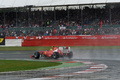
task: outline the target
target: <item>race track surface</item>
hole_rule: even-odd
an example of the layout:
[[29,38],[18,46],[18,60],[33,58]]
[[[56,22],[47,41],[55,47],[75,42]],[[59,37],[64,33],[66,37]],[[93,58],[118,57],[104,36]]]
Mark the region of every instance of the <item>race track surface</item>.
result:
[[[82,50],[74,49],[73,52],[74,53],[74,57],[72,58],[72,62],[73,60],[76,61],[88,61],[93,62],[97,64],[104,64],[108,66],[108,68],[102,71],[91,73],[83,74],[79,74],[72,76],[69,74],[69,76],[63,77],[59,77],[50,79],[50,78],[46,80],[120,80],[120,63],[119,65],[120,61],[120,49],[105,49],[89,50]],[[81,71],[89,68],[89,66],[81,66],[83,67],[71,68],[64,69],[52,70],[45,70],[29,71],[24,71],[8,73],[0,73],[0,80],[28,80],[26,79],[31,80],[29,79],[36,80],[45,80],[41,78],[46,77],[57,75],[61,75],[69,73],[72,73],[77,71]],[[30,56],[35,51],[16,51],[18,52],[14,51],[1,51],[0,54],[0,59],[19,59],[21,60],[25,59],[29,60],[33,60],[35,59],[31,59]],[[67,57],[66,60],[68,60]]]

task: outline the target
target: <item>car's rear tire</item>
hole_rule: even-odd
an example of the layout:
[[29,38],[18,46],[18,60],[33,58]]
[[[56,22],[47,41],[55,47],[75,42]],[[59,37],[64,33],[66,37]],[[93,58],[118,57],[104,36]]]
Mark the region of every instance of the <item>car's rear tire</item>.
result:
[[68,58],[72,58],[73,56],[73,52],[71,50],[68,54]]
[[58,52],[54,52],[52,56],[54,59],[58,59],[59,57],[59,53]]
[[40,53],[39,52],[35,52],[34,54],[34,58],[37,59],[39,59],[40,55]]

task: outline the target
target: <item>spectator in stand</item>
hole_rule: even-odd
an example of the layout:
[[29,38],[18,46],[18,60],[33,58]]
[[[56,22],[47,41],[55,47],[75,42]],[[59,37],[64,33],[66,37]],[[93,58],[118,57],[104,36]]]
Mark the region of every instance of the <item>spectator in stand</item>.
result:
[[[40,20],[41,17],[39,17],[41,11],[32,11],[30,14],[30,19],[29,21],[27,12],[17,12],[18,17],[17,20],[17,26],[16,23],[16,12],[6,12],[6,19],[5,24],[0,27],[0,35],[13,36],[36,36],[39,34],[40,36],[47,35],[45,36],[54,35],[89,35],[110,35],[114,34],[115,35],[119,35],[120,33],[120,29],[118,26],[117,28],[113,27],[108,27],[98,28],[102,19],[103,25],[113,24],[114,25],[120,25],[120,22],[119,17],[120,19],[119,13],[120,15],[119,7],[115,7],[112,11],[111,23],[110,24],[109,15],[109,9],[105,8],[107,9],[95,8],[96,9],[92,8],[85,7],[83,10],[83,21],[80,20],[82,20],[80,15],[81,15],[80,9],[69,9],[69,22],[67,16],[67,11],[63,10],[56,10],[56,15],[57,13],[56,20],[55,22],[54,19],[54,14],[53,16],[54,11],[46,10],[43,14],[43,20]],[[4,19],[3,12],[0,13],[1,21],[0,19],[0,24],[3,24]],[[65,29],[61,30],[56,28],[57,26],[62,27],[66,27],[70,29]],[[74,27],[77,26],[79,27],[82,23],[82,27],[77,29],[69,28],[70,26]],[[44,29],[43,30],[39,30],[35,28],[39,28],[40,27],[44,27]],[[51,29],[46,30],[46,27],[51,27]],[[28,28],[28,30],[23,29],[25,28]],[[36,29],[37,30],[33,30],[33,28]],[[92,28],[90,27],[91,25],[92,27]]]

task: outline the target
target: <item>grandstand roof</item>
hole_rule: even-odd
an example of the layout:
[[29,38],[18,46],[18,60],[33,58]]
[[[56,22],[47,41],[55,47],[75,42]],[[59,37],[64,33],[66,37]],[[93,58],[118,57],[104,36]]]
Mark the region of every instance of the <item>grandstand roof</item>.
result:
[[7,8],[18,7],[31,6],[29,5],[36,6],[41,6],[39,7],[44,6],[57,6],[72,5],[76,5],[91,4],[97,4],[112,3],[120,3],[120,0],[0,0],[0,8]]

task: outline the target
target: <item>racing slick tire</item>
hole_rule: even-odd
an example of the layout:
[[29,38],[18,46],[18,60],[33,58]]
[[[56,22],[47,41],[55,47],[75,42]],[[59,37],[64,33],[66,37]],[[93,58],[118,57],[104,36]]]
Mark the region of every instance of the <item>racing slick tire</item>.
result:
[[59,57],[59,53],[58,52],[54,52],[52,56],[54,59],[58,59]]
[[68,54],[68,58],[72,58],[73,56],[73,52],[71,50]]
[[37,59],[39,59],[40,55],[40,53],[39,52],[35,52],[34,54],[34,58]]

